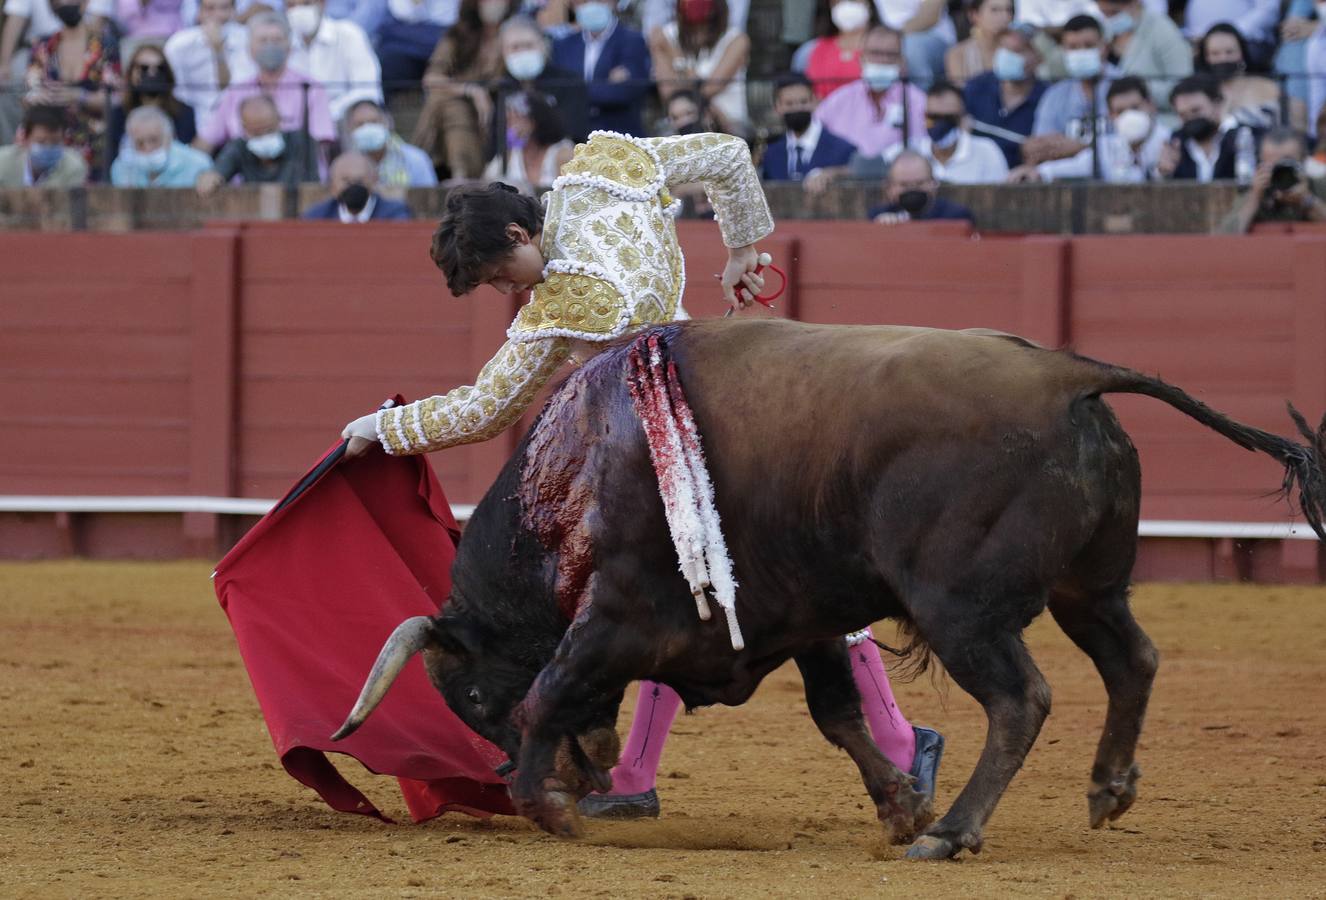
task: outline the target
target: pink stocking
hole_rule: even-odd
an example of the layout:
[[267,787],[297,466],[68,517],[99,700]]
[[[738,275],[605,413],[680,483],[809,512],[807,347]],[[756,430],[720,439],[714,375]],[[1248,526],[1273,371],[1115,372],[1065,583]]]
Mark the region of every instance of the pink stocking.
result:
[[613,795],[625,795],[643,793],[655,787],[657,772],[666,739],[681,703],[679,695],[668,686],[644,680],[640,685],[636,709],[628,738],[617,765],[612,771]]
[[911,726],[897,706],[879,650],[872,641],[870,629],[848,635],[848,647],[854,679],[862,698],[862,708],[877,746],[886,757],[905,773],[910,771],[915,752],[915,734]]

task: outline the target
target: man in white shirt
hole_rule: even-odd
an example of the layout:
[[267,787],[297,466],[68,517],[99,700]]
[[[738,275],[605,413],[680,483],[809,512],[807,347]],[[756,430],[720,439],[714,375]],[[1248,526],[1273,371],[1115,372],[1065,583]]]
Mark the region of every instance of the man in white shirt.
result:
[[[1008,175],[1007,160],[997,144],[988,138],[971,135],[966,127],[964,102],[961,92],[951,84],[941,83],[931,87],[927,93],[925,111],[927,134],[911,148],[930,162],[934,178],[941,183],[968,184],[1004,183]],[[894,158],[904,149],[900,146],[885,158]]]
[[379,62],[363,29],[352,21],[332,19],[324,15],[324,0],[286,0],[286,11],[292,34],[290,64],[321,82],[327,92],[333,120],[340,122],[351,105],[361,100],[382,101],[381,72]]
[[248,51],[248,36],[246,28],[235,21],[236,11],[235,0],[200,0],[198,11],[199,25],[177,31],[166,41],[163,51],[175,75],[176,87],[174,93],[176,98],[192,107],[200,119],[210,114],[215,108],[222,91],[234,80],[242,80],[253,75],[254,66]]
[[[1098,137],[1099,179],[1112,183],[1140,183],[1159,180],[1158,165],[1163,151],[1171,137],[1170,129],[1156,120],[1156,107],[1149,94],[1145,81],[1132,75],[1115,80],[1110,86],[1107,97],[1111,129]],[[1045,162],[1035,166],[1021,166],[1010,173],[1009,181],[1016,183],[1070,179],[1092,179],[1097,164],[1090,147],[1072,157]]]

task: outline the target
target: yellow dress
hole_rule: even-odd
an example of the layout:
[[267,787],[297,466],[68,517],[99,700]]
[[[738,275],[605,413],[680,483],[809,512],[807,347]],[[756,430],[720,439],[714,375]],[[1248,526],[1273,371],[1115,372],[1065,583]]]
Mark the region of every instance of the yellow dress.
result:
[[376,414],[378,440],[391,454],[416,454],[489,439],[511,426],[530,405],[538,391],[578,345],[601,343],[646,326],[686,317],[681,305],[684,288],[684,266],[673,219],[677,208],[666,188],[700,181],[714,208],[724,243],[729,247],[749,246],[772,232],[774,225],[745,142],[730,135],[702,134],[662,138],[638,138],[598,131],[575,151],[548,195],[541,249],[547,262],[543,279],[508,330],[508,340],[471,385]]

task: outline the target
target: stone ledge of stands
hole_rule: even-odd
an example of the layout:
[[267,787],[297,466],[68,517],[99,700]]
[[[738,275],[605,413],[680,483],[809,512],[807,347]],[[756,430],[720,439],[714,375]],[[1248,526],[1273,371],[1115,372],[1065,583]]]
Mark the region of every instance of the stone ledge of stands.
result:
[[[1068,234],[1130,233],[1210,233],[1235,203],[1238,195],[1233,183],[1112,185],[1067,182],[1044,185],[1001,185],[945,186],[941,194],[972,209],[980,232]],[[98,185],[69,190],[0,189],[0,230],[98,231],[169,230],[192,229],[214,220],[275,220],[298,217],[298,212],[327,196],[325,188],[311,183],[291,190],[279,185],[244,186],[225,189],[205,200],[189,189],[130,190]],[[885,201],[881,183],[871,182],[840,182],[818,197],[808,197],[797,183],[770,183],[764,187],[776,219],[863,220],[868,209]],[[404,197],[419,218],[435,219],[440,215],[445,189],[409,190]]]

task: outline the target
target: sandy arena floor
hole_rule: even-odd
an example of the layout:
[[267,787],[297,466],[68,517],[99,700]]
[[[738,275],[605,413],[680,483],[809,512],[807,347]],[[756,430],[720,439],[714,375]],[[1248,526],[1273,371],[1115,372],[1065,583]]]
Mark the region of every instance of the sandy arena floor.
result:
[[[1139,757],[1145,776],[1137,806],[1111,830],[1087,829],[1084,790],[1105,701],[1091,665],[1045,616],[1030,630],[1030,643],[1055,692],[1053,714],[987,830],[986,852],[955,863],[910,864],[885,845],[852,763],[822,740],[808,719],[793,666],[777,672],[745,708],[707,710],[679,721],[664,761],[663,819],[642,823],[592,823],[582,842],[559,842],[517,819],[474,820],[455,814],[422,826],[392,826],[331,811],[279,768],[223,614],[212,596],[208,564],[0,564],[0,772],[0,896],[454,896],[458,897],[565,896],[627,897],[866,896],[899,891],[915,896],[1326,896],[1326,590],[1229,586],[1142,586],[1134,597],[1139,617],[1164,657]],[[940,728],[949,738],[938,798],[945,806],[969,774],[985,732],[979,708],[953,684],[927,678],[899,687],[900,703],[915,720]],[[393,781],[372,778],[353,762],[351,777],[391,814],[405,814]]]

